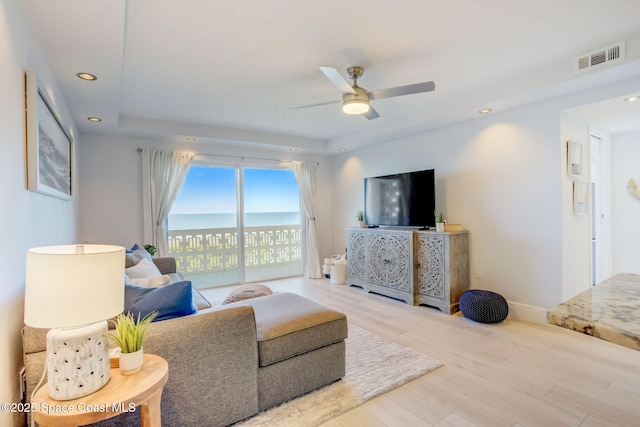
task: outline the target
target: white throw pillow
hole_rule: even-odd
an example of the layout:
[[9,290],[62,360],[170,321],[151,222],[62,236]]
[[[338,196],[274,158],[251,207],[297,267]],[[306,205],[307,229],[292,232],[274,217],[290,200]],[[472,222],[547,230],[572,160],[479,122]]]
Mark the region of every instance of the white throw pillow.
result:
[[159,287],[164,286],[173,282],[171,276],[167,275],[161,275],[161,276],[133,279],[135,278],[130,278],[125,282],[127,283],[147,288],[155,288]]
[[138,279],[154,277],[162,276],[162,274],[153,262],[143,258],[140,262],[132,267],[126,268],[125,272],[129,277],[131,279]]

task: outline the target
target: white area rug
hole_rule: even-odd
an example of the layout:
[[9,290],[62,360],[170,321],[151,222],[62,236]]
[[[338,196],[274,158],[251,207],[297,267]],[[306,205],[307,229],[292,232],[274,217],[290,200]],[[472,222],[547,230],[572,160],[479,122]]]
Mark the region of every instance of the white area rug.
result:
[[355,326],[349,324],[349,336],[346,342],[346,375],[342,380],[263,412],[237,425],[243,427],[259,426],[306,427],[317,426],[346,412],[381,394],[385,393],[442,366],[442,363]]

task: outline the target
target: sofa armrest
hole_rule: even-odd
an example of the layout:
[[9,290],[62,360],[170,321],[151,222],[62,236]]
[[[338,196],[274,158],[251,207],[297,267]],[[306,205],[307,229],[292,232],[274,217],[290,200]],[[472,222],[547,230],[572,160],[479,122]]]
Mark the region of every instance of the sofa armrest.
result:
[[177,273],[176,261],[174,257],[156,257],[152,258],[154,263],[159,270],[162,274],[166,274]]
[[[26,394],[27,402],[30,402],[32,393],[39,382],[45,369],[46,357],[46,335],[49,329],[29,327],[25,325],[22,331],[23,359],[25,370]],[[30,425],[31,421],[31,413],[26,413],[26,425]]]
[[224,426],[258,413],[258,343],[253,308],[235,307],[230,309],[220,308],[205,310],[193,315],[152,323],[148,330],[150,335],[144,345],[145,352],[158,355],[166,359],[169,366],[169,379],[162,395],[162,425],[197,425]]

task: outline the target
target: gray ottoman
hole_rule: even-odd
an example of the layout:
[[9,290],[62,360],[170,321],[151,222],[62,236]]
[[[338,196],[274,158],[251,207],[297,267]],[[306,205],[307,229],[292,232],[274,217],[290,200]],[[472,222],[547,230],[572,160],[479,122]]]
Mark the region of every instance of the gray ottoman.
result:
[[256,323],[259,358],[258,380],[259,408],[263,410],[338,380],[345,375],[345,340],[348,334],[347,317],[342,313],[331,309],[293,293],[277,293],[230,304],[225,306],[248,305],[253,306]]

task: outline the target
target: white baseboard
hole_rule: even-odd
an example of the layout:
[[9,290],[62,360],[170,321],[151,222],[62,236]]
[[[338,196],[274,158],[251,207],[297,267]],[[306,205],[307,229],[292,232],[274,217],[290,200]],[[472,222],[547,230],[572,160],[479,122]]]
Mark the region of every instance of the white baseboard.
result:
[[516,302],[510,301],[508,302],[509,308],[509,313],[508,318],[534,323],[547,325],[547,309],[541,307],[533,306]]

